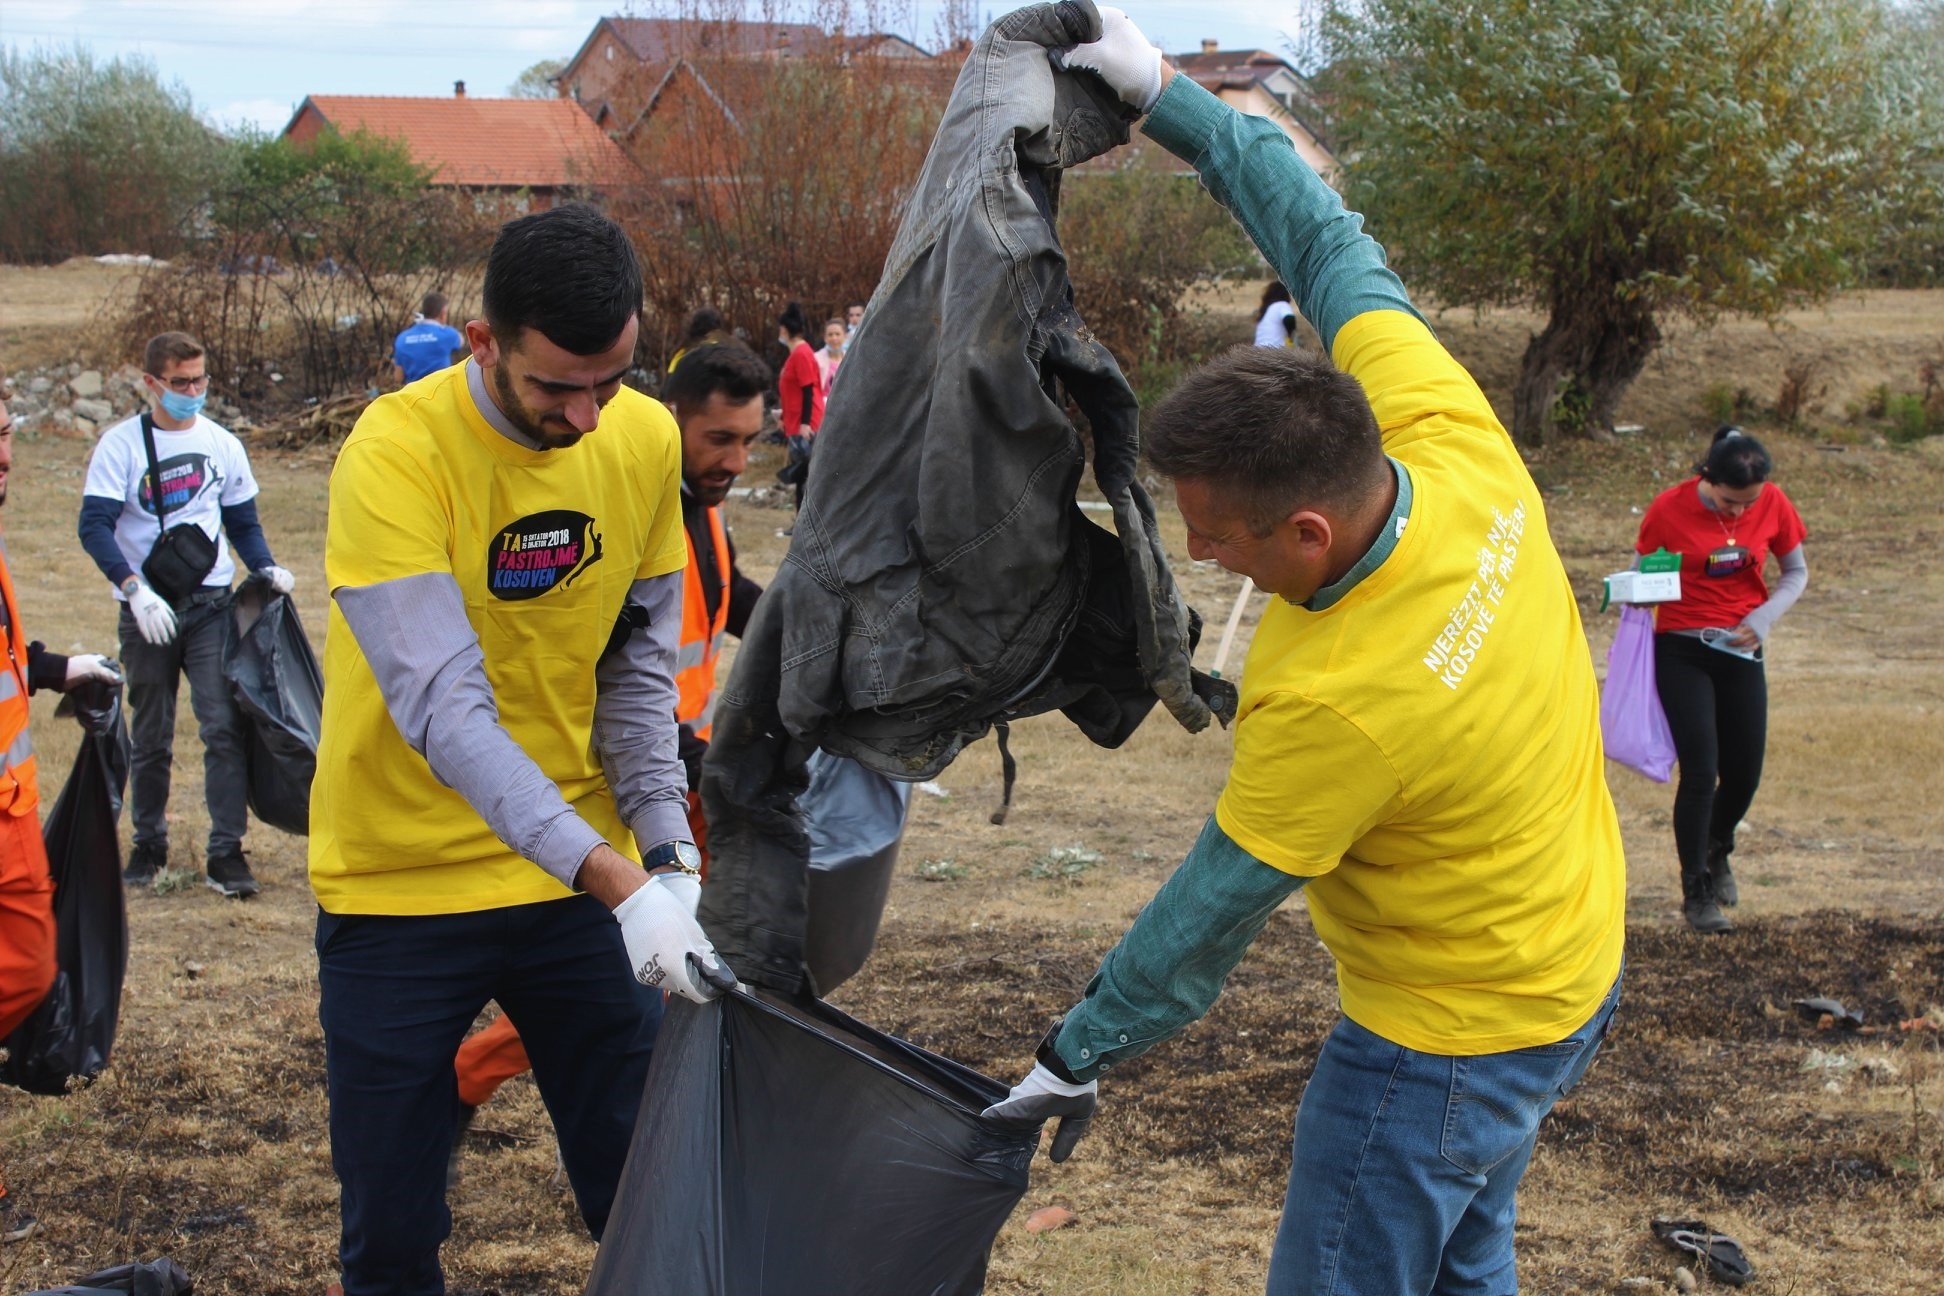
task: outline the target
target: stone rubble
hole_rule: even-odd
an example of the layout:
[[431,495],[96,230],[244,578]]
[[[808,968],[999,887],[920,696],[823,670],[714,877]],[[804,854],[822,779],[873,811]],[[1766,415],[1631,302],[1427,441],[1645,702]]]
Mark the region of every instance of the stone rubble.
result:
[[[28,440],[38,435],[92,438],[103,428],[146,409],[147,399],[139,368],[126,364],[108,372],[71,363],[13,373],[0,388],[0,399],[4,399],[20,433]],[[205,410],[207,416],[233,431],[245,431],[255,426],[240,408],[213,394]]]

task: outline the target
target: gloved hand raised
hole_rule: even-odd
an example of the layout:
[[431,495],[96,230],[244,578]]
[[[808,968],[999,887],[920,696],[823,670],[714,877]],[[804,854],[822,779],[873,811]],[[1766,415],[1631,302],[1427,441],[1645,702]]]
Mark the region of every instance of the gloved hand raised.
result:
[[1036,1064],[1032,1071],[1012,1089],[1006,1099],[987,1108],[982,1114],[985,1118],[1023,1128],[1036,1128],[1051,1118],[1059,1121],[1049,1152],[1050,1159],[1055,1163],[1064,1162],[1088,1129],[1097,1104],[1097,1081],[1076,1084],[1064,1081],[1042,1064]]
[[295,580],[294,574],[281,566],[271,565],[257,570],[255,574],[266,579],[274,593],[281,595],[289,594],[294,588]]
[[63,688],[69,690],[85,680],[97,680],[111,684],[120,684],[123,678],[113,663],[100,654],[80,654],[68,656]]
[[685,874],[656,874],[612,910],[621,927],[631,966],[638,982],[679,995],[699,1004],[708,1002],[736,984],[736,977],[722,963],[693,915],[699,896],[699,883]]
[[173,640],[177,631],[177,617],[171,605],[145,583],[137,581],[133,590],[128,593],[128,606],[144,639],[152,645],[165,645]]
[[1098,8],[1104,25],[1101,39],[1074,47],[1065,54],[1064,61],[1068,67],[1083,67],[1095,72],[1128,104],[1144,114],[1152,110],[1162,91],[1162,52],[1150,43],[1124,11],[1104,4]]

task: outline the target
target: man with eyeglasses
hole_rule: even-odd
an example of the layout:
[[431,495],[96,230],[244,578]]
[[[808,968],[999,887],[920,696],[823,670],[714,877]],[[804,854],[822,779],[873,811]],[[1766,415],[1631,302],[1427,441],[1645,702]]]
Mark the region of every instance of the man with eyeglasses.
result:
[[[222,657],[235,553],[279,594],[293,589],[293,574],[275,563],[263,535],[255,503],[258,489],[245,449],[234,435],[202,414],[209,387],[204,348],[186,333],[170,332],[153,337],[144,348],[144,385],[152,407],[105,430],[89,462],[79,523],[80,541],[113,587],[120,609],[120,637],[131,719],[130,805],[135,839],[123,879],[131,885],[149,885],[168,861],[167,809],[178,684],[186,675],[204,749],[204,792],[210,820],[206,862],[206,885],[230,898],[247,898],[260,889],[241,851],[247,821],[245,723],[223,674]],[[150,563],[171,528],[196,526],[213,543],[214,556],[199,584],[168,597],[153,587]]]

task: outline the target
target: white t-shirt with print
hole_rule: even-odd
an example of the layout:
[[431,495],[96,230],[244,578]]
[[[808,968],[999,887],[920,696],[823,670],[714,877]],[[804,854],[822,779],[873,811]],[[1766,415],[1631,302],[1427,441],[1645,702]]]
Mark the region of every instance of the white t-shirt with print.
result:
[[[163,485],[169,527],[192,521],[218,542],[216,562],[202,584],[227,588],[236,570],[228,545],[220,539],[221,508],[252,500],[259,492],[243,444],[227,429],[200,415],[191,427],[178,432],[154,428],[157,465]],[[122,508],[113,533],[124,558],[138,574],[161,533],[149,490],[147,460],[139,415],[113,425],[101,434],[89,463],[83,494],[120,501]],[[125,602],[126,597],[118,587],[114,597]]]

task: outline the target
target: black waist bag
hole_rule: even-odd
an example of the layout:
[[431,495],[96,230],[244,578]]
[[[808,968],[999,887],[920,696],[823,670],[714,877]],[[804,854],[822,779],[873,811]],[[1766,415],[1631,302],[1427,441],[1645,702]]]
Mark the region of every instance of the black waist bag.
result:
[[148,467],[148,482],[160,533],[142,567],[143,575],[151,587],[171,604],[178,604],[200,588],[218,558],[217,543],[196,523],[182,523],[172,528],[165,525],[166,510],[165,497],[160,477],[151,416],[144,412],[141,422]]
[[1040,1133],[1004,1128],[981,1117],[982,1108],[1005,1097],[1007,1087],[949,1060],[868,1027],[826,1004],[736,990],[704,1006],[670,999],[619,1189],[584,1296],[975,1296],[983,1290],[988,1250],[1028,1184],[1028,1166]]

